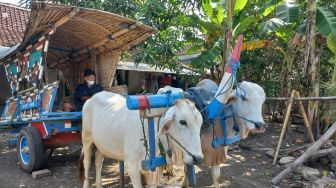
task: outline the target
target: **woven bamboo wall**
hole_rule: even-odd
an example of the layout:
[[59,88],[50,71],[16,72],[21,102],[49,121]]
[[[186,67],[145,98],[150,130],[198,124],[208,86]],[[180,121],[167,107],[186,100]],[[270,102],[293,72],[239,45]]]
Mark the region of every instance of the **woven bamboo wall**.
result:
[[113,81],[116,70],[116,66],[117,62],[119,62],[121,53],[119,50],[115,50],[115,51],[104,53],[99,54],[97,59],[98,75],[99,78],[98,79],[99,82],[104,88],[109,87],[110,87]]

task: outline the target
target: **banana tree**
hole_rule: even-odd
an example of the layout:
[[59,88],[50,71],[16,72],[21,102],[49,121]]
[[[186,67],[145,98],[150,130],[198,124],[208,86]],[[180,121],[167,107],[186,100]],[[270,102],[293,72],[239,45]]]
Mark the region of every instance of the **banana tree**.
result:
[[[326,95],[331,96],[336,96],[336,34],[334,33],[330,33],[328,36],[327,41],[327,45],[330,50],[333,54],[334,56],[330,58],[329,63],[333,65],[334,66],[331,80],[323,85]],[[335,121],[336,121],[336,106],[335,102],[330,102],[328,105],[327,109],[328,109],[326,114],[323,117],[324,120],[327,126],[326,127]]]
[[[320,57],[322,49],[321,36],[328,37],[329,42],[336,32],[336,17],[326,8],[321,7],[317,7],[316,0],[309,0],[308,3],[308,9],[309,13],[306,26],[306,38],[307,38],[305,46],[304,72],[306,75],[307,73],[308,88],[310,88],[309,92],[309,96],[314,97],[318,97],[320,94]],[[310,101],[308,104],[308,117],[309,121],[316,128],[317,138],[320,134],[319,117],[319,101]]]
[[[202,69],[204,68],[212,70],[212,76],[215,78],[213,67],[217,66],[220,61],[221,68],[216,68],[219,80],[223,71],[224,63],[227,58],[227,54],[231,51],[231,46],[232,42],[239,34],[243,34],[252,25],[256,25],[257,22],[267,16],[279,6],[283,0],[273,0],[263,4],[261,9],[256,11],[259,16],[255,16],[254,9],[251,8],[257,3],[246,0],[226,0],[220,1],[212,0],[204,0],[201,2],[202,6],[202,11],[201,16],[198,16],[178,18],[180,24],[186,25],[190,24],[190,27],[196,28],[199,33],[202,33],[201,37],[194,37],[194,40],[190,40],[190,44],[192,47],[186,52],[190,54],[200,51],[200,55],[196,58],[192,60],[191,65],[193,68]],[[247,6],[252,6],[248,8],[251,13],[246,13],[245,8]]]
[[214,68],[218,62],[222,62],[220,67],[224,67],[224,59],[231,50],[226,50],[232,48],[231,44],[232,40],[232,17],[240,12],[245,6],[248,0],[228,0],[224,1],[208,0],[202,0],[201,2],[202,8],[200,13],[192,16],[183,16],[176,18],[176,22],[182,25],[186,25],[190,27],[195,28],[197,34],[192,38],[186,38],[186,40],[189,40],[192,47],[188,49],[187,53],[190,54],[197,52],[200,52],[200,55],[196,58],[192,60],[191,65],[193,68],[200,69],[211,69],[212,78],[216,80],[220,80],[221,75],[216,76],[215,73]]
[[288,0],[283,2],[276,8],[276,12],[275,17],[272,18],[263,23],[262,33],[273,33],[281,40],[277,43],[276,48],[284,55],[284,60],[281,72],[282,77],[280,78],[281,92],[281,96],[287,96],[290,94],[291,88],[292,68],[296,53],[296,49],[299,49],[290,41],[296,36],[295,32],[299,22],[299,10],[298,6],[294,0]]
[[[276,8],[276,16],[266,22],[263,30],[267,32],[275,32],[277,37],[283,40],[287,45],[282,49],[278,44],[278,49],[283,52],[285,58],[284,59],[285,63],[282,69],[282,75],[285,75],[281,81],[282,95],[288,96],[291,89],[291,84],[292,68],[296,51],[293,49],[300,49],[300,46],[293,48],[292,44],[294,40],[298,35],[296,32],[303,28],[306,30],[305,35],[306,40],[304,53],[306,58],[302,64],[304,76],[308,73],[307,76],[308,81],[312,84],[312,90],[309,92],[311,96],[319,96],[319,59],[322,49],[322,44],[315,42],[317,37],[322,35],[326,36],[330,33],[336,31],[336,19],[328,9],[320,7],[316,7],[316,2],[313,0],[308,1],[308,17],[303,24],[300,24],[299,15],[299,8],[295,1],[291,0],[288,0]],[[316,122],[318,115],[318,102],[310,102],[308,109],[308,114],[311,123]],[[316,130],[319,130],[318,125]],[[285,82],[287,86],[285,89]]]

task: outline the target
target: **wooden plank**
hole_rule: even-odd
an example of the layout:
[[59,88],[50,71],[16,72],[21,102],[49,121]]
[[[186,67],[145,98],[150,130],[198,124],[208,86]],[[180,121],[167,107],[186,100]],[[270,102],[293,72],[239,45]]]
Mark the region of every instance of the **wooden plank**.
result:
[[336,131],[336,122],[334,122],[332,126],[321,136],[319,140],[318,140],[304,153],[297,159],[292,163],[288,165],[288,167],[282,171],[282,172],[272,179],[272,183],[275,185],[279,183],[283,178],[287,176],[293,171],[300,165],[302,164],[309,158],[318,151],[318,150]]

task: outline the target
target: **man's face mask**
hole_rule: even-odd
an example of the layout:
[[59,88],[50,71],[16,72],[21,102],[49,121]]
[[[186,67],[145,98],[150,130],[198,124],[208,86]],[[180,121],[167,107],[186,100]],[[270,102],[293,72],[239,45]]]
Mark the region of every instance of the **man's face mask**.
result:
[[94,79],[95,81],[95,76],[94,75],[90,75],[85,78],[88,85],[88,86],[92,86],[95,82]]
[[90,86],[94,85],[94,81],[87,80],[87,84]]

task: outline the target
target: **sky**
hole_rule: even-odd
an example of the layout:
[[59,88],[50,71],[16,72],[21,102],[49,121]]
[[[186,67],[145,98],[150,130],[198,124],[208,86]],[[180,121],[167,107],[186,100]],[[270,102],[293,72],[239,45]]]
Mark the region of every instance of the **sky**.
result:
[[0,2],[2,2],[14,4],[19,4],[17,3],[21,0],[0,0]]

